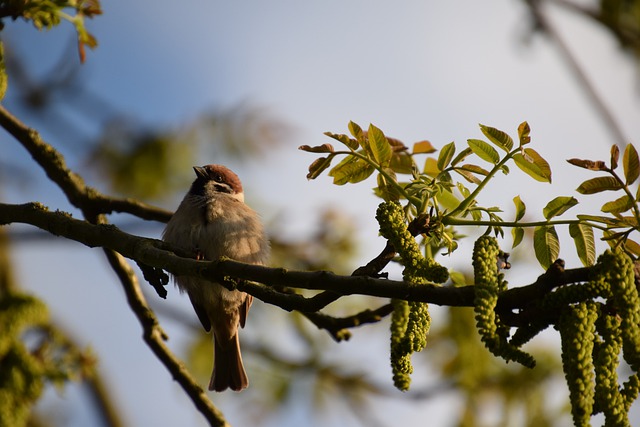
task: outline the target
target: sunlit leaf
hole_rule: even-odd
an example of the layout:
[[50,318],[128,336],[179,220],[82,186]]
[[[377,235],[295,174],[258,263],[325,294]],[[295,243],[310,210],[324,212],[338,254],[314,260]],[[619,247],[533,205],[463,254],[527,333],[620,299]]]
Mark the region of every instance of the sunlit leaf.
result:
[[511,230],[513,241],[512,248],[514,248],[518,246],[522,241],[524,236],[524,229],[521,227],[513,227]]
[[347,183],[355,183],[360,182],[368,178],[375,170],[369,163],[359,158],[353,156],[349,156],[329,171],[329,176],[334,178],[333,183],[337,185],[343,185]]
[[538,261],[545,270],[549,268],[553,262],[555,262],[558,257],[560,249],[558,237],[554,226],[546,225],[548,226],[539,226],[534,228],[534,248],[536,257]]
[[513,147],[513,140],[509,135],[502,131],[492,127],[487,126],[480,124],[480,128],[482,132],[489,140],[491,142],[507,152],[511,151]]
[[530,128],[529,124],[525,121],[518,126],[518,131],[519,141],[520,147],[521,147],[529,143],[530,143],[531,139],[530,134]]
[[451,162],[451,166],[455,166],[462,161],[471,154],[474,152],[468,147],[464,148],[458,155],[457,154]]
[[533,178],[538,181],[551,183],[551,170],[549,164],[534,150],[530,148],[525,148],[522,153],[516,153],[513,158],[517,166],[523,171]]
[[428,141],[426,140],[415,143],[413,146],[413,154],[422,154],[424,153],[429,154],[434,152],[438,150]]
[[454,142],[451,142],[442,147],[437,162],[438,170],[442,171],[447,168],[453,157],[455,153],[456,148]]
[[625,149],[623,156],[623,168],[625,177],[625,181],[627,185],[633,184],[638,177],[640,173],[640,161],[637,152],[635,148],[632,144],[628,144]]
[[436,196],[440,204],[446,209],[451,211],[457,208],[460,203],[460,199],[457,198],[452,192],[442,189],[437,192]]
[[522,200],[521,199],[519,195],[518,195],[513,198],[513,201],[516,209],[515,218],[515,222],[519,221],[524,217],[526,210],[526,206]]
[[414,165],[412,157],[406,152],[397,152],[392,155],[389,167],[397,173],[406,174],[411,174],[413,170],[413,165]]
[[425,161],[423,172],[429,176],[435,178],[441,171],[438,166],[437,163],[436,159],[432,158],[433,157],[428,157]]
[[474,175],[474,174],[469,171],[465,169],[459,168],[455,168],[454,171],[462,176],[469,182],[477,185],[481,183],[481,180]]
[[544,217],[548,220],[554,217],[562,214],[572,207],[578,204],[578,200],[573,197],[563,196],[559,196],[550,201],[543,209],[543,213]]
[[500,160],[500,157],[497,151],[490,145],[484,141],[476,139],[468,139],[467,142],[469,146],[477,156],[486,161],[493,164],[497,164]]
[[575,216],[579,219],[583,221],[588,221],[606,224],[607,225],[617,225],[619,221],[615,218],[601,216],[591,215],[584,215],[580,214]]
[[640,257],[640,244],[630,239],[627,239],[624,244],[626,250],[637,257]]
[[623,196],[613,201],[607,202],[601,207],[601,211],[603,212],[616,214],[628,211],[633,206],[635,202],[633,198],[627,195],[623,195]]
[[604,191],[613,191],[621,189],[622,187],[621,183],[617,181],[614,177],[610,176],[606,176],[604,177],[599,177],[593,178],[583,182],[576,190],[581,194],[593,194]]
[[479,166],[471,164],[466,164],[459,167],[457,168],[461,169],[481,175],[485,176],[489,175],[489,171]]
[[352,136],[358,140],[359,142],[363,140],[364,138],[364,134],[360,126],[356,123],[352,121],[350,121],[348,125],[348,128]]
[[605,163],[606,162],[600,161],[594,161],[582,159],[573,158],[566,161],[573,165],[583,168],[596,171],[604,171],[608,170],[608,168]]
[[351,138],[347,135],[343,134],[336,134],[329,132],[324,132],[324,135],[328,136],[342,143],[352,150],[356,150],[359,148],[359,144],[357,140]]
[[594,264],[596,257],[594,235],[592,227],[586,224],[576,223],[572,223],[569,227],[569,232],[574,241],[578,255],[584,266],[590,266]]
[[380,166],[385,167],[388,165],[392,155],[391,147],[387,139],[382,130],[381,130],[372,124],[370,124],[367,134],[369,142],[369,146],[375,160]]
[[331,163],[332,157],[320,157],[312,162],[308,169],[309,171],[306,177],[310,180],[317,178],[321,173],[329,167]]
[[299,146],[298,149],[303,151],[315,153],[330,153],[334,152],[334,147],[330,144],[326,143],[319,146],[315,146],[303,145]]
[[620,151],[618,146],[614,144],[611,148],[611,159],[610,157],[611,165],[611,169],[613,170],[617,168],[618,164],[619,155]]

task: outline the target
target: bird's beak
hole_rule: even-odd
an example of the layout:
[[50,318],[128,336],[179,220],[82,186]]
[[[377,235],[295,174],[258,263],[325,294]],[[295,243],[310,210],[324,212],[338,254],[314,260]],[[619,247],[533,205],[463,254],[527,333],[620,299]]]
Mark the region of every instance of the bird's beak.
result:
[[204,167],[194,166],[193,168],[196,174],[199,178],[207,178],[208,175],[206,170]]

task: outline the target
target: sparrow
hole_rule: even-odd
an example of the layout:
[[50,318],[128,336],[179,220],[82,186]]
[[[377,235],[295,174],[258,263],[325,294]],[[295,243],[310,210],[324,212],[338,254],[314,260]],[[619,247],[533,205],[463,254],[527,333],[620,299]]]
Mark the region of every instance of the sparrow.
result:
[[[225,166],[213,164],[194,168],[196,178],[163,232],[162,240],[184,250],[194,253],[197,259],[214,260],[224,257],[246,263],[264,265],[269,259],[270,246],[261,221],[257,213],[244,203],[243,187],[237,175]],[[248,378],[243,365],[238,334],[238,326],[244,327],[254,297],[238,290],[229,290],[218,283],[199,278],[183,276],[175,276],[174,281],[181,292],[186,292],[198,318],[206,331],[213,331],[214,351],[213,370],[208,388],[219,392],[228,389],[240,391],[248,387]]]

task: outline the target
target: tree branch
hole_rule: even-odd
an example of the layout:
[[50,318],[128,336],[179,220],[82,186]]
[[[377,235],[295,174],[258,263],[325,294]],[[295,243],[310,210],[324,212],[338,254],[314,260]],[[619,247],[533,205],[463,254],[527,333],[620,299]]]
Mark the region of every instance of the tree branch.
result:
[[[474,306],[474,286],[457,287],[430,285],[415,285],[401,281],[374,278],[363,276],[342,276],[326,271],[304,272],[246,264],[227,259],[215,261],[199,261],[189,258],[188,254],[175,255],[170,246],[159,240],[135,236],[124,232],[112,225],[96,225],[75,219],[66,213],[50,212],[42,205],[35,203],[16,205],[0,204],[0,225],[15,223],[24,223],[33,225],[49,232],[84,244],[90,247],[101,247],[113,250],[126,257],[156,268],[161,268],[175,275],[199,277],[247,292],[268,303],[276,305],[288,311],[295,310],[306,312],[318,310],[326,305],[321,296],[306,298],[298,294],[289,294],[277,291],[282,287],[312,290],[329,291],[342,296],[359,295],[420,301],[445,306]],[[499,310],[508,311],[527,308],[533,299],[538,299],[557,286],[587,280],[591,268],[578,268],[560,272],[550,271],[542,275],[533,284],[509,289],[499,297]]]

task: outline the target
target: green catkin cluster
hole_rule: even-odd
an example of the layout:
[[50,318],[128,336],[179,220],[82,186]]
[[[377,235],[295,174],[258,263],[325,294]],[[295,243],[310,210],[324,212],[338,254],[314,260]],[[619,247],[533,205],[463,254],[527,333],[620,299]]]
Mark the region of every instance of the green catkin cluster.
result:
[[619,387],[617,370],[619,363],[619,354],[622,348],[622,340],[620,332],[620,319],[616,316],[602,313],[596,322],[596,329],[602,340],[596,340],[594,346],[593,357],[595,376],[595,403],[598,411],[604,412],[605,418],[605,426],[630,426],[625,405],[625,399]]
[[28,327],[45,322],[48,317],[46,307],[41,302],[30,296],[11,294],[4,294],[0,300],[0,365],[0,422],[1,426],[26,426],[33,405],[40,396],[44,388],[46,369],[42,361],[29,352],[21,340],[21,333]]
[[598,314],[598,307],[596,303],[589,301],[566,307],[560,317],[557,325],[561,335],[562,357],[563,368],[570,394],[571,410],[575,427],[590,427],[590,419],[593,409],[595,393],[594,388],[594,365],[592,355],[594,347],[595,333],[595,325]]
[[599,270],[598,277],[610,284],[613,307],[621,320],[620,327],[621,331],[624,359],[630,365],[634,372],[640,372],[640,300],[634,279],[633,263],[629,256],[620,250],[612,251],[608,250],[599,257]]
[[531,355],[522,351],[508,342],[509,328],[501,322],[495,311],[498,300],[499,294],[508,288],[503,276],[498,269],[498,259],[500,252],[497,242],[492,236],[481,236],[474,245],[473,262],[475,289],[474,305],[476,324],[483,343],[493,354],[509,361],[515,361],[531,368],[535,366],[535,361]]
[[[411,353],[420,351],[425,348],[427,341],[427,336],[430,326],[430,318],[427,303],[411,301],[391,300],[394,308],[391,321],[391,343],[390,356],[393,373],[394,386],[403,391],[408,390],[410,385],[410,375],[413,370],[411,363]],[[406,282],[416,285],[427,284],[431,282],[444,283],[449,277],[447,269],[433,260],[424,258],[415,239],[408,231],[403,210],[399,204],[392,202],[385,202],[380,204],[376,214],[377,219],[380,225],[380,234],[391,242],[401,258],[404,266],[403,277]]]

